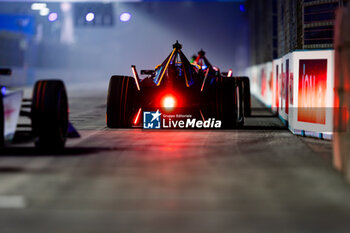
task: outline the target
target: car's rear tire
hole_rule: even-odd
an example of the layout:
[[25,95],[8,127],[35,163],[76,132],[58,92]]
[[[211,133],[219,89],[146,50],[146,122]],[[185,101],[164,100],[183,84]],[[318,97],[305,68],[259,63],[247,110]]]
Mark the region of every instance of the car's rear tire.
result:
[[232,78],[222,77],[218,79],[218,86],[217,90],[219,111],[219,117],[222,121],[222,127],[226,129],[231,129],[236,127],[236,109],[235,104],[236,100],[235,89],[235,82]]
[[32,128],[35,139],[35,147],[43,149],[62,149],[64,146],[66,141],[68,129],[68,99],[64,83],[60,80],[41,80],[36,82],[33,92],[33,98],[31,110]]
[[217,95],[218,90],[218,86],[219,82],[218,83],[218,78],[209,78],[205,80],[204,79],[205,84],[202,84],[201,98],[201,110],[206,119],[211,118],[219,119],[218,118],[219,114],[218,97],[218,93]]
[[244,116],[247,117],[251,116],[251,102],[250,85],[250,81],[248,77],[235,77],[235,78],[239,85],[241,85],[242,89],[242,93],[243,105]]
[[0,93],[0,148],[3,147],[4,143],[4,115],[3,98],[2,93]]
[[240,125],[244,124],[244,119],[242,111],[241,92],[239,86],[237,89],[237,84],[235,78],[221,77],[216,81],[218,82],[217,87],[217,96],[219,111],[218,118],[222,120],[222,128],[227,129],[233,129]]
[[110,80],[109,85],[107,100],[107,107],[106,122],[108,128],[128,128],[132,127],[133,119],[132,119],[135,112],[137,96],[137,89],[135,81],[132,77],[124,76],[112,76]]
[[244,125],[244,118],[243,103],[243,99],[242,90],[243,88],[241,84],[239,83],[237,83],[235,91],[236,97],[236,105],[237,119],[237,126],[239,126],[239,127]]

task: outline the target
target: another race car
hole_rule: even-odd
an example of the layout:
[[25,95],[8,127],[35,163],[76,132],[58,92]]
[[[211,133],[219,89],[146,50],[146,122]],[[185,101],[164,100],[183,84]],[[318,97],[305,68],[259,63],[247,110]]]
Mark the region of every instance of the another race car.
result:
[[173,46],[173,50],[165,60],[153,70],[141,70],[141,74],[146,76],[140,80],[136,67],[132,64],[133,77],[116,75],[112,76],[110,80],[107,99],[107,113],[106,115],[107,127],[112,128],[125,128],[141,126],[143,111],[157,110],[168,113],[178,113],[185,114],[190,113],[195,117],[204,119],[203,121],[210,119],[220,120],[222,124],[221,128],[235,128],[244,125],[244,116],[250,115],[250,94],[249,79],[246,77],[232,77],[232,71],[226,74],[222,74],[219,69],[211,65],[205,56],[204,51],[200,51],[195,61],[191,64],[181,50],[183,46],[177,42]]
[[[0,147],[7,143],[11,142],[15,135],[16,134],[26,133],[29,137],[34,139],[36,147],[51,150],[63,148],[65,144],[69,131],[68,112],[68,101],[64,83],[60,80],[41,80],[36,82],[33,91],[32,99],[23,99],[23,90],[19,89],[11,89],[1,85],[0,102]],[[30,119],[30,124],[22,124],[18,123],[20,117],[25,117]],[[0,69],[0,75],[11,75],[11,69]]]

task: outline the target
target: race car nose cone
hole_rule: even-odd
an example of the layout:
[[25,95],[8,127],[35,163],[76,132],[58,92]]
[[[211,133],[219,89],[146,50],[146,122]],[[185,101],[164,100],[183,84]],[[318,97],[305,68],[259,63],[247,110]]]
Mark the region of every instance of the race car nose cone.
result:
[[164,108],[171,109],[175,107],[176,103],[175,98],[172,96],[165,96],[163,99],[162,104]]

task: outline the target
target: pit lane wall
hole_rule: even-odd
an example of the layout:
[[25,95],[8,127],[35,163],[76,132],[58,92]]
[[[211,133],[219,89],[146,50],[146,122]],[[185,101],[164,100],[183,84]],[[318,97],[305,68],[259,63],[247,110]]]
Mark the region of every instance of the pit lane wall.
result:
[[309,136],[325,139],[332,139],[333,125],[334,74],[334,50],[313,50],[311,51],[297,51],[287,54],[281,58],[263,64],[250,67],[246,70],[247,77],[250,77],[252,94],[279,116],[280,119],[287,125],[291,132],[298,135]]

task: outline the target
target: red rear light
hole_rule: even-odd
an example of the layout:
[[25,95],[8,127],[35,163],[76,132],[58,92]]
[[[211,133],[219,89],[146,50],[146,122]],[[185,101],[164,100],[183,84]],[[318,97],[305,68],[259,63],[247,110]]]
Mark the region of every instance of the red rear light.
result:
[[174,96],[170,95],[166,95],[162,100],[161,104],[163,105],[161,106],[167,109],[172,109],[176,107],[176,98],[175,100]]

